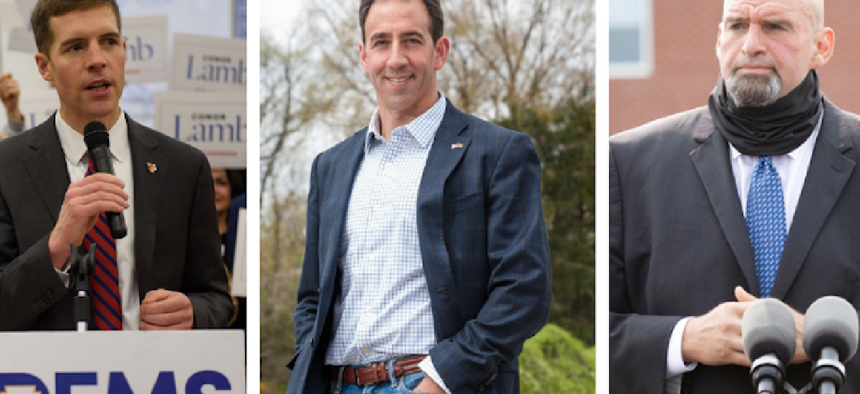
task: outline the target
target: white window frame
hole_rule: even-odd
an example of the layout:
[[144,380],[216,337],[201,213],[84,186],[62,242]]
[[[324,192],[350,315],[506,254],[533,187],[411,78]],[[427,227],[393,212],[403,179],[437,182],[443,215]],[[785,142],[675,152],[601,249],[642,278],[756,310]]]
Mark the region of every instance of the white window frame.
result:
[[[653,10],[652,0],[638,0],[641,4],[642,10],[639,20],[639,41],[640,57],[639,61],[627,62],[609,61],[609,79],[640,79],[649,78],[654,73],[654,55]],[[611,15],[610,19],[609,27],[612,28]],[[611,6],[609,12],[612,13]]]

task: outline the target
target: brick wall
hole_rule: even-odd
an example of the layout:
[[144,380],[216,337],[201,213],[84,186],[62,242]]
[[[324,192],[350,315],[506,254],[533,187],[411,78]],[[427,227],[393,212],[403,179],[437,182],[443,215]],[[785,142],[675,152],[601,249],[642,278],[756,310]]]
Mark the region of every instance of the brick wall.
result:
[[[654,71],[648,79],[609,79],[609,124],[610,134],[622,131],[661,117],[706,104],[707,97],[717,82],[719,70],[715,49],[718,24],[722,14],[722,1],[653,0],[654,30]],[[826,0],[825,24],[833,28],[836,34],[834,54],[829,63],[819,70],[822,89],[826,96],[838,106],[851,112],[860,113],[860,23],[860,0]]]

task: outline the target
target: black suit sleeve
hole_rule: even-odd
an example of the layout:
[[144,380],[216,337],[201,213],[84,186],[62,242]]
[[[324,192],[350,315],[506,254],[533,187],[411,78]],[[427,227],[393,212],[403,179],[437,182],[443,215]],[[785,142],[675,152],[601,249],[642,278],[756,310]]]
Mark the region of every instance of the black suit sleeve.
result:
[[609,151],[610,221],[609,243],[610,247],[610,287],[610,390],[613,394],[664,393],[667,352],[671,332],[680,317],[674,316],[657,316],[636,314],[627,289],[627,280],[636,280],[627,277],[628,267],[635,266],[635,262],[625,261],[624,245],[625,234],[624,217],[623,192],[620,177],[611,146]]
[[214,205],[214,189],[209,162],[204,158],[201,163],[197,181],[196,194],[189,219],[187,247],[181,290],[191,301],[194,312],[194,328],[213,328],[226,327],[234,311],[229,292],[225,266],[221,263],[219,239],[217,235],[217,216]]

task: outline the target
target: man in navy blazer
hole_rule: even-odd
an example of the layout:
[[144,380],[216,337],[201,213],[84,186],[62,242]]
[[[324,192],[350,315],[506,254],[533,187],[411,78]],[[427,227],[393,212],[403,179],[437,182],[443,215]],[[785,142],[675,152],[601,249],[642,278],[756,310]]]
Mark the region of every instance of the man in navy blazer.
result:
[[317,157],[313,163],[308,204],[306,250],[295,315],[296,355],[287,366],[293,370],[287,393],[353,392],[374,384],[380,392],[469,393],[519,393],[518,356],[525,340],[535,334],[547,321],[550,301],[549,253],[541,205],[539,159],[529,138],[460,112],[436,89],[435,73],[445,64],[450,42],[442,34],[442,13],[438,0],[363,0],[359,11],[363,38],[359,46],[362,66],[376,88],[378,107],[368,127]]

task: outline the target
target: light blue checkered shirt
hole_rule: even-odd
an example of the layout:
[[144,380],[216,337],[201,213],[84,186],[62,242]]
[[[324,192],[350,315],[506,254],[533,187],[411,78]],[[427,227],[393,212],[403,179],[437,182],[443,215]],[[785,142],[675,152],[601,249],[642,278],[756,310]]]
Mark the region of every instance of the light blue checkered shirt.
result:
[[445,114],[446,100],[440,91],[440,98],[433,107],[408,124],[393,130],[389,141],[385,141],[379,131],[378,109],[373,114],[365,140],[365,156],[358,169],[347,211],[341,263],[342,274],[341,293],[334,305],[334,335],[326,355],[326,365],[359,365],[414,354],[426,354],[436,344],[430,298],[420,250],[417,222],[417,207],[418,191],[427,158],[437,131]]

